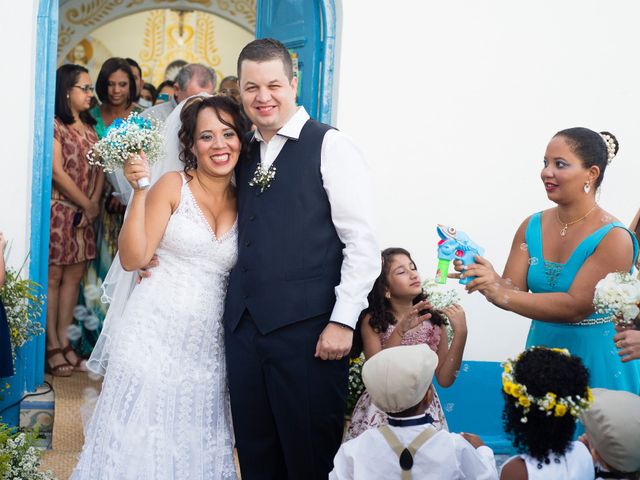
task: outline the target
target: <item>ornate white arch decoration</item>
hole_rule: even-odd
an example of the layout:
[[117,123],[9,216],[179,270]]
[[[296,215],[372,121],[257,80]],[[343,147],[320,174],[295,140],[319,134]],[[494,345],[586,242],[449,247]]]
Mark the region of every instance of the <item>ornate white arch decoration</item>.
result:
[[66,56],[75,45],[97,28],[119,18],[144,11],[166,8],[178,10],[196,10],[214,14],[232,22],[251,33],[255,33],[256,15],[256,0],[66,0],[61,0],[60,4],[58,42],[58,59]]

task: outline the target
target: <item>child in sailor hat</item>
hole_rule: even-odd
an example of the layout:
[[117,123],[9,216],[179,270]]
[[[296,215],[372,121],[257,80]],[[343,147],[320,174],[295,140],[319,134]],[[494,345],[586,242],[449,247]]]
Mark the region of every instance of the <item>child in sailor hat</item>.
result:
[[594,400],[590,409],[580,413],[580,419],[584,426],[586,432],[581,438],[588,446],[593,457],[596,468],[596,480],[610,478],[634,480],[640,479],[640,397],[630,392],[593,388],[592,392]]
[[360,436],[343,444],[334,459],[334,469],[329,475],[330,480],[420,479],[433,480],[468,478],[479,480],[498,478],[493,452],[476,436],[468,434],[460,435],[443,430],[437,431],[431,424],[433,420],[426,412],[433,398],[432,380],[438,361],[437,355],[425,344],[387,348],[374,355],[363,365],[362,378],[374,404],[389,416],[389,424],[363,432]]

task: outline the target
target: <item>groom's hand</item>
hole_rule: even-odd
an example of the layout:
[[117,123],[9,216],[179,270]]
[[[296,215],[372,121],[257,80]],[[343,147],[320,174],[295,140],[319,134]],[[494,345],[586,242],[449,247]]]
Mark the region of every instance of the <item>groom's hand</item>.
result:
[[138,270],[138,275],[136,281],[139,284],[142,280],[151,276],[151,272],[150,270],[160,265],[159,264],[158,258],[156,254],[154,254],[150,262],[144,267]]
[[353,337],[353,330],[347,327],[343,327],[334,323],[328,323],[319,337],[316,347],[315,356],[324,360],[339,360],[349,353],[351,349]]

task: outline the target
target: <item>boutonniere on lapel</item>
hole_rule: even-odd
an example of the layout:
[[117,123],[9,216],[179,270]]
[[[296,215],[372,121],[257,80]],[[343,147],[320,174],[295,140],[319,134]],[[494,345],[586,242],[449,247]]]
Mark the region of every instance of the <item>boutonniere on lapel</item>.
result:
[[260,162],[258,162],[257,166],[252,179],[249,182],[249,186],[254,187],[259,187],[261,193],[265,191],[271,184],[275,176],[276,172],[276,166],[272,163],[269,168],[264,168]]

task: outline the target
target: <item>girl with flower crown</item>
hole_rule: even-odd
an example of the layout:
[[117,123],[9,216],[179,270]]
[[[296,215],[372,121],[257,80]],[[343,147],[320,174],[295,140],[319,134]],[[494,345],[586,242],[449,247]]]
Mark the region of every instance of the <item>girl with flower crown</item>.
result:
[[[421,280],[415,264],[407,250],[400,248],[387,248],[382,253],[382,270],[368,297],[369,307],[363,313],[358,325],[365,357],[369,358],[385,348],[425,343],[438,354],[439,362],[435,374],[440,386],[447,387],[452,386],[460,366],[466,341],[467,332],[465,312],[460,305],[453,305],[439,312],[432,310],[427,297],[423,292]],[[388,423],[386,414],[371,404],[370,395],[365,391],[356,404],[347,434],[347,439],[354,438],[367,429]],[[434,428],[448,430],[447,422],[436,392],[427,413],[433,418]],[[447,323],[451,325],[454,335],[450,347],[445,327]]]
[[594,478],[594,467],[589,449],[581,441],[573,441],[578,414],[589,408],[592,398],[588,385],[589,373],[579,357],[570,355],[567,350],[533,347],[519,355],[515,361],[509,360],[503,364],[504,371],[502,380],[504,401],[503,417],[505,430],[512,437],[514,446],[520,454],[509,459],[505,462],[500,475],[500,480],[588,480]]

